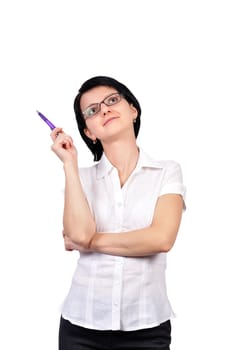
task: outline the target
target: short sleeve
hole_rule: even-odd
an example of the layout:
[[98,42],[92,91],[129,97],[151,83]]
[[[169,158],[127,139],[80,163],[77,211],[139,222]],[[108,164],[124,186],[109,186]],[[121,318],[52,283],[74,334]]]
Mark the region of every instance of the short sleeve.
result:
[[186,209],[186,188],[184,184],[183,183],[183,178],[181,166],[177,162],[171,161],[166,164],[164,177],[163,179],[162,186],[160,194],[160,196],[166,194],[179,194],[183,197],[184,203],[184,209]]

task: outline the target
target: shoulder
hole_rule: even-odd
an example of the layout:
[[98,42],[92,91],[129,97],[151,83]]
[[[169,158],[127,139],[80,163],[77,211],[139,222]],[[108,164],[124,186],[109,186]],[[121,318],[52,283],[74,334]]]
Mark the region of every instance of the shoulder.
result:
[[159,165],[163,166],[161,167],[165,169],[170,168],[181,168],[181,166],[179,162],[174,160],[158,160],[157,162],[161,164]]
[[96,175],[97,163],[89,166],[81,167],[79,168],[79,172],[80,178],[82,182],[86,183],[93,179],[94,178],[96,178]]
[[82,174],[91,174],[95,172],[96,172],[96,168],[98,163],[94,164],[89,166],[79,167],[79,173]]
[[147,164],[147,166],[151,166],[155,168],[155,167],[163,169],[177,168],[181,168],[180,163],[175,160],[169,159],[157,159],[153,157],[149,154],[144,151],[145,150],[140,149],[140,153],[141,161],[144,165]]
[[181,166],[179,162],[175,160],[170,159],[164,160],[157,160],[151,157],[146,153],[143,151],[141,151],[141,158],[143,162],[144,166],[147,166],[154,169],[158,169],[160,170],[162,193],[170,191],[171,193],[176,191],[178,192],[185,193],[185,188],[183,184],[183,178]]

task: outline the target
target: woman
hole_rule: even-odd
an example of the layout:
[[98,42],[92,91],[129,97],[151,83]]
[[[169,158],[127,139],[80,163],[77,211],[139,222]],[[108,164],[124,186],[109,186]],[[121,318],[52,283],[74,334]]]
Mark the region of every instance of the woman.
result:
[[125,85],[110,77],[98,76],[88,80],[82,85],[74,102],[74,109],[79,130],[82,137],[98,162],[89,168],[78,168],[77,151],[70,136],[65,134],[61,128],[55,128],[51,134],[53,142],[52,149],[62,161],[65,175],[65,189],[63,223],[63,236],[66,250],[78,250],[80,255],[69,292],[63,305],[59,336],[59,350],[116,349],[159,349],[168,350],[171,342],[171,325],[170,320],[174,315],[167,296],[165,280],[166,254],[172,247],[176,239],[181,220],[185,193],[180,166],[175,161],[155,161],[137,146],[136,139],[139,131],[141,110],[139,103],[135,97]]

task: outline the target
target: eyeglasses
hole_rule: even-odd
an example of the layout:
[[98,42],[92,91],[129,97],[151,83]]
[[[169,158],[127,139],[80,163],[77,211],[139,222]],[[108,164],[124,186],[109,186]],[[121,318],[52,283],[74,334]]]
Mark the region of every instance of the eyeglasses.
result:
[[102,101],[101,102],[92,104],[88,107],[82,112],[84,119],[92,118],[94,116],[101,110],[101,104],[103,103],[107,106],[111,106],[116,104],[120,102],[122,97],[119,93],[113,93],[108,96]]

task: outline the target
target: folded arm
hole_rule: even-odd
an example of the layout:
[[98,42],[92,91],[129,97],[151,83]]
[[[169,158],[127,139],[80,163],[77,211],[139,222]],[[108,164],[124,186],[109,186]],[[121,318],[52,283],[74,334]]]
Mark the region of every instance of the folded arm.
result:
[[[93,234],[91,240],[78,245],[78,242],[73,243],[73,249],[95,251],[101,253],[122,256],[146,256],[161,252],[168,252],[172,247],[176,239],[181,221],[183,206],[183,199],[181,195],[175,194],[167,194],[159,197],[154,213],[153,219],[151,225],[146,228],[126,232],[114,233],[97,233]],[[69,245],[71,245],[71,241],[69,239]]]

